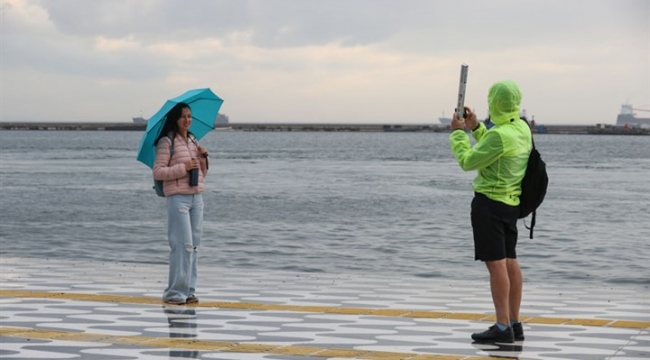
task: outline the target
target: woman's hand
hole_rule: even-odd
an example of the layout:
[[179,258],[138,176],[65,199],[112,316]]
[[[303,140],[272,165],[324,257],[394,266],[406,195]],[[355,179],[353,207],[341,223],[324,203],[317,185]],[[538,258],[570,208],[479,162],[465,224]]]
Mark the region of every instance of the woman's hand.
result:
[[472,110],[470,107],[464,106],[464,119],[460,119],[458,116],[458,112],[454,113],[452,121],[450,125],[452,130],[461,129],[464,127],[468,130],[472,131],[476,129],[479,125],[476,114]]
[[452,120],[450,124],[452,130],[463,129],[465,126],[465,120],[458,117],[458,112],[455,112],[453,116]]
[[198,169],[200,166],[199,160],[197,159],[192,159],[186,162],[185,163],[185,167],[188,172],[192,170],[193,169]]
[[466,113],[465,124],[466,128],[471,131],[475,130],[479,124],[477,118],[476,114],[468,107],[465,107],[465,115]]

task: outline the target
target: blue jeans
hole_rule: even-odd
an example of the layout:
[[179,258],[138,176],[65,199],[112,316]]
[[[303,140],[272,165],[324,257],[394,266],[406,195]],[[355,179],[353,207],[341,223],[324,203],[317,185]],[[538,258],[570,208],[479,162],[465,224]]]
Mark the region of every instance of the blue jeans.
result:
[[163,300],[184,300],[195,292],[197,280],[197,251],[201,241],[204,203],[201,194],[178,194],[167,197],[168,223],[168,239],[170,248],[168,285],[163,294]]

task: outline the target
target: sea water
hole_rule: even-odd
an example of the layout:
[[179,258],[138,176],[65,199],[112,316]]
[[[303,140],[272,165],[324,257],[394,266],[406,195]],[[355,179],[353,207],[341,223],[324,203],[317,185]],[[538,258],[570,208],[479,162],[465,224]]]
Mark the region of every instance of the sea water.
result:
[[[236,268],[285,270],[316,273],[347,273],[454,279],[484,279],[487,273],[482,263],[474,261],[470,220],[471,182],[476,172],[462,172],[450,152],[447,133],[323,132],[241,132],[227,131],[210,133],[200,142],[210,150],[210,169],[206,182],[203,244],[200,249],[200,263]],[[50,259],[86,259],[164,264],[168,256],[165,199],[155,196],[150,169],[135,159],[142,132],[76,131],[0,131],[0,254],[4,257],[28,257]],[[522,220],[519,224],[518,255],[526,281],[568,284],[609,284],[650,286],[650,136],[555,135],[541,134],[534,139],[548,165],[550,181],[548,194],[538,213],[534,239],[529,239]]]

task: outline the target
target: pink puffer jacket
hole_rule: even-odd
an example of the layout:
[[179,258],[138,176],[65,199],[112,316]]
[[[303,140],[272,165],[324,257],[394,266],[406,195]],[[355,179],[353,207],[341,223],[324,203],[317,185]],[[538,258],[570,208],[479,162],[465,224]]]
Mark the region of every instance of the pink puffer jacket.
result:
[[[204,178],[207,174],[207,160],[199,154],[196,144],[191,140],[186,141],[181,135],[176,135],[174,142],[174,153],[170,162],[170,148],[171,142],[168,137],[164,137],[159,140],[157,146],[155,163],[153,169],[153,176],[155,180],[164,180],[163,188],[165,196],[170,196],[176,194],[197,194],[202,192],[204,188]],[[185,163],[193,158],[198,158],[200,162],[199,181],[198,186],[191,187],[189,184],[189,173],[185,167]]]

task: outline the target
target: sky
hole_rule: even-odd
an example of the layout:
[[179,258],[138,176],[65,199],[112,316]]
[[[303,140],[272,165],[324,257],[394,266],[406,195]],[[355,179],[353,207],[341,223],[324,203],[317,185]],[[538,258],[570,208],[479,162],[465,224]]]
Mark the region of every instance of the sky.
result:
[[[474,109],[481,119],[488,115],[487,92],[494,82],[510,78],[519,84],[523,93],[522,108],[539,124],[614,124],[622,103],[630,103],[637,109],[650,110],[650,0],[256,0],[1,0],[0,34],[0,121],[130,122],[132,117],[153,115],[166,101],[190,89],[209,87],[225,101],[220,111],[234,123],[336,123],[437,124],[439,116],[451,116],[457,101],[461,63],[469,64],[465,104]],[[637,111],[638,116],[650,118],[650,112]]]

